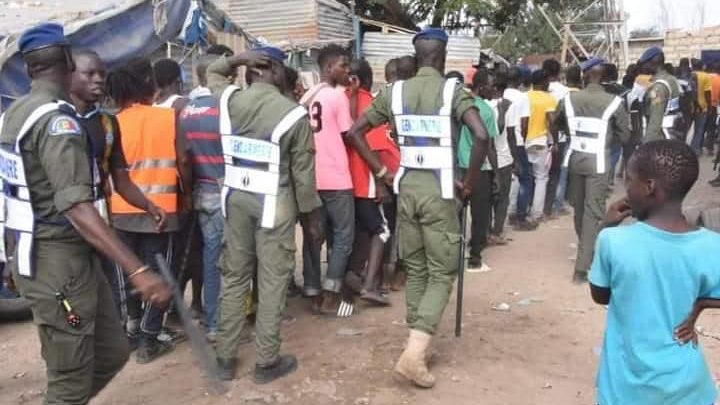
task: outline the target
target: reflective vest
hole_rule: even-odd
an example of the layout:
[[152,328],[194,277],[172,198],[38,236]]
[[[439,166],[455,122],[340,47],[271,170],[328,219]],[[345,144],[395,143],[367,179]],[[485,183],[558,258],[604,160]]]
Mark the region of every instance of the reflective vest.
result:
[[[664,116],[662,122],[662,129],[666,139],[672,139],[669,130],[675,129],[676,120],[681,117],[680,102],[680,97],[669,98],[667,105]],[[655,83],[660,83],[666,87],[670,96],[672,95],[672,89],[670,85],[667,81],[663,80],[656,80]]]
[[[136,104],[118,113],[117,118],[122,135],[121,144],[128,166],[129,178],[149,200],[169,214],[177,213],[177,171],[175,141],[175,112],[169,109]],[[120,196],[117,192],[113,191],[110,207],[112,214],[143,214],[144,211],[131,205]]]
[[564,166],[568,166],[569,160],[572,153],[579,152],[594,154],[596,158],[596,167],[598,175],[606,172],[606,164],[605,160],[607,135],[610,119],[615,112],[622,104],[622,99],[614,96],[613,100],[603,113],[601,118],[581,116],[576,116],[570,95],[567,95],[564,100],[568,127],[571,137],[569,150],[565,157]]
[[392,108],[400,153],[400,167],[396,175],[394,186],[395,193],[399,194],[401,180],[408,170],[417,170],[434,171],[438,176],[443,199],[454,199],[454,155],[452,145],[452,120],[451,116],[453,96],[457,83],[456,79],[450,79],[445,82],[443,93],[443,105],[436,115],[427,115],[413,114],[406,111],[403,101],[403,89],[404,81],[399,81],[393,84],[392,91]]
[[238,190],[253,194],[261,199],[263,208],[261,227],[269,229],[274,227],[276,214],[277,198],[279,187],[279,168],[281,156],[279,143],[283,136],[301,119],[307,115],[307,111],[304,107],[298,106],[285,115],[265,139],[259,139],[242,136],[234,135],[230,117],[229,104],[230,98],[234,92],[240,89],[235,86],[229,86],[223,93],[220,100],[220,129],[225,165],[225,175],[223,187],[221,191],[223,216],[227,216],[227,198],[231,190]]
[[[17,136],[14,147],[9,150],[0,147],[0,176],[3,184],[2,213],[0,217],[2,221],[2,231],[0,235],[4,235],[4,227],[16,232],[16,251],[15,258],[18,274],[25,277],[34,277],[34,269],[32,257],[33,242],[36,219],[26,177],[26,172],[21,152],[21,145],[24,138],[41,118],[62,108],[71,109],[71,114],[76,113],[71,104],[63,102],[46,103],[37,108],[26,119]],[[92,172],[94,185],[98,182],[96,178],[97,166],[95,165]],[[0,131],[1,133],[4,115],[0,117]],[[91,152],[88,157],[94,162]],[[96,199],[100,197],[95,193]],[[4,239],[1,243],[4,247]]]

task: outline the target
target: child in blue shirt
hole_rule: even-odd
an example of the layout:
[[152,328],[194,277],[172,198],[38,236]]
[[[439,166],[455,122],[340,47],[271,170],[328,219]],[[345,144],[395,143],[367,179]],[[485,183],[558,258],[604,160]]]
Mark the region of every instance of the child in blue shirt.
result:
[[607,324],[597,380],[597,402],[601,405],[667,404],[680,405],[710,405],[716,400],[716,389],[700,347],[696,344],[686,345],[688,341],[695,340],[694,323],[702,308],[710,306],[720,298],[720,256],[715,253],[720,243],[720,234],[690,225],[682,214],[682,201],[698,178],[698,160],[691,148],[681,141],[662,140],[643,144],[632,157],[628,165],[626,184],[627,197],[611,206],[606,217],[607,226],[617,225],[632,214],[638,221],[631,225],[604,229],[599,236],[589,279],[592,297],[597,304],[608,305]]

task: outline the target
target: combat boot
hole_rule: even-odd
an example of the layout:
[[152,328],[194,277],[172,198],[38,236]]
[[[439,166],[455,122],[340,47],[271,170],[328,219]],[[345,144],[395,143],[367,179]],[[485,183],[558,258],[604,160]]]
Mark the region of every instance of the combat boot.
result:
[[435,377],[428,371],[426,362],[428,349],[431,339],[431,335],[417,330],[411,330],[409,336],[407,348],[403,352],[394,369],[395,373],[411,381],[418,386],[424,388],[432,388],[435,383]]
[[297,369],[298,365],[297,359],[291,355],[281,355],[274,363],[267,365],[256,365],[254,373],[254,380],[256,384],[266,384],[292,373]]
[[218,375],[220,379],[225,381],[229,381],[234,379],[237,365],[237,358],[225,359],[221,358],[217,358]]

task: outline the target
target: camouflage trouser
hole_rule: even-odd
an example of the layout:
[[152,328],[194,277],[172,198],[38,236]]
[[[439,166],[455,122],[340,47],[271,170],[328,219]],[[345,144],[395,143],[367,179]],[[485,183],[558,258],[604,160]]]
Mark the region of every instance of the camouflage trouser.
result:
[[398,204],[398,218],[397,229],[399,240],[399,256],[407,272],[406,302],[407,306],[407,322],[410,328],[434,335],[449,300],[457,273],[458,258],[461,238],[458,214],[458,203],[454,200],[441,199],[440,189],[434,174],[429,172],[415,172],[407,175],[402,181]]

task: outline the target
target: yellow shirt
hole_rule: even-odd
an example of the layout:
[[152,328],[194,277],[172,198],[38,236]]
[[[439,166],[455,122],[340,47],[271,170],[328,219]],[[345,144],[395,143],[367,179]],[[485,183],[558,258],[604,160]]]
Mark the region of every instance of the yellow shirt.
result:
[[698,71],[697,73],[696,71],[698,90],[698,103],[700,107],[700,110],[704,112],[707,111],[708,106],[706,101],[705,94],[707,91],[711,91],[712,85],[711,75],[705,72]]
[[532,140],[547,136],[549,128],[547,117],[547,112],[554,112],[558,103],[556,99],[549,93],[545,91],[530,90],[527,94],[529,99],[530,107],[530,113],[526,143],[531,143]]

